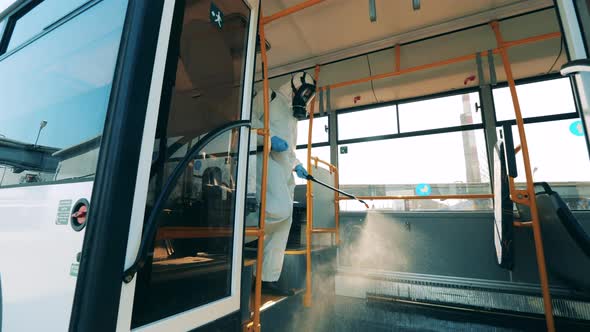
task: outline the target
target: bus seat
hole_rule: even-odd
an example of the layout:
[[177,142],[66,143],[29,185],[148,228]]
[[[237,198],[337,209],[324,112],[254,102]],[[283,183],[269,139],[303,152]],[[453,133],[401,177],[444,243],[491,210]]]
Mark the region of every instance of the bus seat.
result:
[[564,281],[581,290],[590,291],[590,280],[588,276],[590,272],[590,236],[584,229],[559,194],[551,189],[548,183],[535,183],[537,203],[547,266],[549,271]]

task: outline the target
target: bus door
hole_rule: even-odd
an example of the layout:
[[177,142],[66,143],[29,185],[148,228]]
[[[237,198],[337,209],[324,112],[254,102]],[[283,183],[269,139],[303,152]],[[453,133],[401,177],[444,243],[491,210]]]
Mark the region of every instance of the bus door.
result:
[[[110,328],[93,316],[98,311],[116,309],[116,328],[120,331],[189,331],[217,321],[223,331],[240,327],[240,283],[244,226],[244,209],[246,193],[250,113],[257,28],[257,6],[243,0],[167,0],[163,5],[142,139],[138,146],[127,146],[126,149],[141,149],[136,166],[137,172],[125,252],[124,268],[118,277],[119,289],[109,288],[106,280],[94,280],[90,273],[103,274],[98,268],[101,263],[93,264],[89,258],[84,280],[80,279],[73,310],[78,314],[70,328],[80,330]],[[105,296],[89,290],[98,281],[118,299],[117,304],[110,298],[110,307],[93,300],[92,296]],[[84,245],[89,257],[101,251],[98,239],[90,239],[90,233]],[[108,230],[96,237],[108,242],[111,235]]]

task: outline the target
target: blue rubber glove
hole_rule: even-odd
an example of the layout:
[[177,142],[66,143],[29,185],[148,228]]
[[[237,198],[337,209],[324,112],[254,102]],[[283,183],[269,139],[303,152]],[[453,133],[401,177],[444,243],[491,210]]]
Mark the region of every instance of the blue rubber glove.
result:
[[287,150],[288,148],[289,147],[287,142],[281,138],[277,136],[272,136],[271,139],[271,150],[277,152],[283,152]]
[[303,179],[307,179],[307,178],[309,175],[305,168],[300,164],[298,164],[295,168],[294,170],[299,178]]

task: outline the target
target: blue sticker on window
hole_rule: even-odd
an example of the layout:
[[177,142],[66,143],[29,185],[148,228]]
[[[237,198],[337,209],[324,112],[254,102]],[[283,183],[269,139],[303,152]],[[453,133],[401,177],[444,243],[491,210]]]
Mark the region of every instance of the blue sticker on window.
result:
[[581,120],[576,120],[570,125],[569,129],[572,134],[576,136],[582,136],[584,135],[584,131],[583,126]]
[[202,166],[202,162],[200,160],[196,160],[194,164],[194,169],[195,171],[199,171],[200,170]]
[[428,196],[431,194],[432,190],[430,185],[426,184],[418,184],[415,189],[416,195],[421,196]]

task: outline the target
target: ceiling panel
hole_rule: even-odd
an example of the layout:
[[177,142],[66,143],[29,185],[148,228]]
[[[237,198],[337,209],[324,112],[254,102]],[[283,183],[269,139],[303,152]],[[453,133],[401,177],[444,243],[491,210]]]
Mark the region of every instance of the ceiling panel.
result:
[[[468,87],[473,87],[479,84],[478,80],[466,81],[467,78],[477,74],[476,59],[377,80],[335,89],[331,90],[331,105],[334,110],[389,101],[416,97]],[[496,42],[491,26],[487,24],[403,45],[400,49],[400,63],[402,70],[430,63],[449,59],[495,48]],[[559,38],[553,38],[548,40],[512,47],[508,51],[515,79],[536,76],[558,71],[566,59],[565,55],[560,46],[561,42]],[[323,86],[390,72],[395,68],[395,49],[389,48],[383,50],[322,65],[319,75],[319,85]],[[499,24],[505,40],[514,40],[560,31],[555,9],[549,9],[505,20]],[[496,55],[494,59],[496,73],[499,83],[506,80],[500,56]],[[290,74],[270,79],[271,87],[275,88],[289,79]],[[487,57],[481,60],[484,67],[484,82],[489,82]]]
[[[377,10],[377,22],[370,23],[368,0],[327,0],[321,3],[270,23],[266,27],[267,39],[273,47],[269,52],[269,67],[271,68],[303,60],[366,43],[380,40],[396,35],[449,21],[455,19],[526,1],[516,0],[421,0],[421,10],[416,11],[412,9],[411,0],[376,0]],[[265,17],[302,2],[303,0],[262,0]]]

